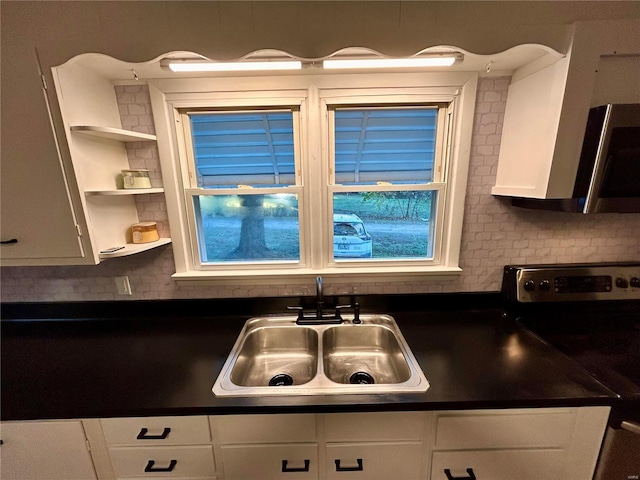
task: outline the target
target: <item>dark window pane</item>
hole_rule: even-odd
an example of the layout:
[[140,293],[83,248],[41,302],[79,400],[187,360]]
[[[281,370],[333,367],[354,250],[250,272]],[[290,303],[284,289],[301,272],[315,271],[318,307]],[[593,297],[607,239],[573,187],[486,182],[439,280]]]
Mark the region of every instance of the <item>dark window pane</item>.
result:
[[226,187],[240,184],[265,186],[295,184],[293,121],[293,112],[257,112],[253,113],[211,113],[190,115],[193,146],[199,187],[204,188]]
[[194,201],[201,259],[201,263],[238,262],[250,262],[270,260],[300,260],[299,228],[297,195],[287,194],[270,194],[268,195],[241,195],[195,196]]
[[432,181],[436,138],[437,108],[383,108],[337,109],[335,113],[335,168],[336,184],[363,184],[383,181],[395,183],[427,183]]
[[422,260],[433,258],[433,242],[435,222],[435,211],[437,200],[437,191],[409,191],[335,193],[333,197],[334,217],[334,259],[338,261],[346,259],[369,257],[387,260],[417,258]]

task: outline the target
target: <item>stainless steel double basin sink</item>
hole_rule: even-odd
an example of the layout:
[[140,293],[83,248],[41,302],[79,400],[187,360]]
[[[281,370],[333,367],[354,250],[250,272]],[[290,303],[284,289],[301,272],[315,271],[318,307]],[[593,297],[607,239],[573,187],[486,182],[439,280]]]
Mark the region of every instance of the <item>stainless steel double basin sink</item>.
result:
[[297,325],[295,316],[258,317],[247,320],[213,387],[213,393],[218,396],[304,395],[405,393],[427,391],[429,384],[393,318],[386,315],[372,315],[362,314],[355,322],[347,317],[341,324]]

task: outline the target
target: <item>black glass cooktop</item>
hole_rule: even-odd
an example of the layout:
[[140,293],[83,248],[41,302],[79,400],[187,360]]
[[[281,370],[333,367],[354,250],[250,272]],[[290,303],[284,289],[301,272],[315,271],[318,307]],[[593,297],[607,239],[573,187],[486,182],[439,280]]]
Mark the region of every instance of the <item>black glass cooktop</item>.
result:
[[522,316],[518,320],[521,324],[561,351],[590,372],[597,379],[623,397],[640,398],[640,311],[636,313],[625,313],[621,314],[601,312],[594,314],[585,313],[575,314]]

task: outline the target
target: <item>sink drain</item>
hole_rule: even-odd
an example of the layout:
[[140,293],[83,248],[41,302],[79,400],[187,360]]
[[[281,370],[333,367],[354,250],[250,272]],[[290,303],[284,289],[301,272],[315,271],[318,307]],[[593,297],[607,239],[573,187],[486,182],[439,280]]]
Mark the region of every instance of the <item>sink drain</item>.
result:
[[278,374],[271,378],[268,384],[270,386],[286,386],[293,385],[293,379],[290,375],[286,374]]
[[350,376],[349,383],[352,384],[374,384],[375,382],[373,377],[369,373],[363,372],[356,372]]

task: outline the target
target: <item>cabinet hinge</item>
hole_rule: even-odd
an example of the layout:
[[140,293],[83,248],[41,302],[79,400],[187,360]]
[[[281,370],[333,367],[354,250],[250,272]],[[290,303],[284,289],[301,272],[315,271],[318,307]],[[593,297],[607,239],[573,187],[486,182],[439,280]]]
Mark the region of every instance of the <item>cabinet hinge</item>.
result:
[[86,447],[89,452],[91,452],[92,448],[91,450],[91,445],[88,439],[86,440],[85,441]]
[[82,235],[82,230],[80,226],[81,225],[76,224],[75,226],[77,231],[77,234],[80,238]]
[[46,78],[44,74],[40,74],[43,87],[46,91],[48,89],[47,84]]

